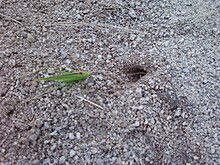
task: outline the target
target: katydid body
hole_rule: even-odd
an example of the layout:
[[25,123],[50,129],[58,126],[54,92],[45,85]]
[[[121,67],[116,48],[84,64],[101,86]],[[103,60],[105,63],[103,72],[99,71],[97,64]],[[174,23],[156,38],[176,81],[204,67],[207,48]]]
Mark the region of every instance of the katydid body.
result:
[[[79,82],[82,80],[83,80],[90,76],[89,72],[83,71],[67,72],[60,71],[56,71],[54,72],[59,72],[63,74],[59,76],[54,76],[43,78],[39,78],[35,80],[38,81],[44,81],[42,80],[49,81],[57,81],[66,84],[62,84],[62,86],[54,87],[56,88],[51,88],[45,92],[41,94],[41,95],[34,98],[29,99],[28,101],[30,101],[44,95],[53,90],[56,90],[65,86],[69,84],[71,84]],[[85,101],[101,109],[103,109],[104,108],[95,103],[80,96],[74,94],[75,96],[76,97]]]
[[85,71],[77,71],[75,72],[63,72],[63,75],[57,76],[53,76],[44,78],[40,78],[36,79],[36,81],[40,81],[44,80],[49,81],[56,81],[66,83],[73,83],[71,82],[75,83],[87,78],[89,75],[89,73]]

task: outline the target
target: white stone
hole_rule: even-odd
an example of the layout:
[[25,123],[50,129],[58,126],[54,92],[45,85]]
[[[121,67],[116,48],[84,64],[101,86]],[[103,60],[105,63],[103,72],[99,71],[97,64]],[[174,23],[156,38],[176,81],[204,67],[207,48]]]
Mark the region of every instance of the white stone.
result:
[[182,43],[183,41],[184,43],[184,40],[186,39],[182,38],[178,41]]
[[194,156],[194,159],[197,160],[200,158],[198,156]]
[[136,36],[135,34],[130,34],[130,38],[131,40],[135,40]]
[[56,130],[51,133],[49,134],[53,136],[54,136],[58,135],[57,131]]
[[90,151],[94,154],[95,154],[99,151],[95,148],[94,148]]
[[73,133],[69,133],[69,135],[68,135],[70,140],[76,139],[75,138],[75,137]]
[[98,55],[98,59],[102,59],[102,55]]
[[137,95],[138,94],[141,94],[142,92],[142,88],[138,87],[136,90]]
[[71,44],[73,41],[72,37],[71,39],[66,40],[67,45],[68,44]]
[[78,14],[75,16],[79,19],[82,19],[82,16],[79,14]]
[[86,14],[90,12],[90,10],[89,9],[85,9],[84,11],[83,9],[83,14]]
[[211,154],[213,154],[215,153],[215,147],[212,146],[211,149],[210,153],[211,151]]
[[50,68],[47,70],[48,74],[54,74],[55,72],[56,71],[52,68]]
[[6,150],[5,149],[1,149],[1,152],[4,153],[5,153]]
[[51,151],[54,151],[56,149],[57,145],[55,144],[53,144],[52,148],[51,146]]
[[108,54],[107,57],[109,59],[113,58],[112,57],[112,56]]
[[185,73],[189,73],[190,72],[189,68],[184,68],[181,70]]
[[76,155],[76,152],[74,150],[70,150],[70,156],[72,157]]
[[67,64],[70,64],[71,62],[70,58],[69,60],[68,58],[66,61]]
[[67,157],[64,156],[60,157],[59,162],[60,164],[64,164],[66,160],[66,158]]
[[167,116],[167,120],[169,120],[173,118],[171,116]]
[[176,115],[177,117],[181,115],[181,110],[182,109],[178,108],[175,113],[175,117]]
[[149,122],[150,121],[146,118],[144,122],[144,123],[146,126]]
[[140,123],[139,121],[135,121],[135,124],[134,122],[133,126],[137,127],[141,124]]
[[76,138],[79,139],[81,138],[81,136],[79,132],[76,133]]
[[140,99],[139,103],[140,101],[140,104],[144,105],[148,104],[149,98],[150,97],[145,96],[147,97],[141,98]]
[[130,10],[128,14],[130,16],[133,18],[137,17],[136,16],[136,14],[134,10]]

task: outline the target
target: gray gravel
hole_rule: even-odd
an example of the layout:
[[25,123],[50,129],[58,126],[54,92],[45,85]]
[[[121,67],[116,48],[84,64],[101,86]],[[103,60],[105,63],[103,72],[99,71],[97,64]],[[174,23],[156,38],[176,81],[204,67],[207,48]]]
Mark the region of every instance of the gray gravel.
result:
[[[214,0],[158,1],[113,1],[109,0],[84,2],[62,0],[48,1],[0,0],[0,95],[1,99],[0,122],[0,164],[36,165],[45,164],[142,164],[185,164],[189,165],[200,164],[220,164],[220,100],[219,96],[220,68],[220,1]],[[52,75],[54,70],[35,72],[44,67],[64,69],[68,71],[76,69],[88,70],[92,74],[87,80],[75,86],[54,90],[43,96],[38,97],[43,91],[60,84],[46,82],[37,84],[33,81],[36,77]],[[104,107],[102,109],[76,97],[75,94]],[[136,68],[145,73],[141,76],[128,74]]]

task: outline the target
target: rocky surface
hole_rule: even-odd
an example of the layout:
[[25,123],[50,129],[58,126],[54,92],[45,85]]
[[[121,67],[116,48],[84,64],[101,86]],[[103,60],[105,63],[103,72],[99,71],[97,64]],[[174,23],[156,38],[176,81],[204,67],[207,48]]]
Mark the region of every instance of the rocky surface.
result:
[[[75,1],[60,0],[52,1],[47,0],[41,1],[6,0],[0,2],[0,95],[1,99],[0,110],[0,164],[36,165],[45,164],[168,164],[220,164],[220,118],[220,100],[219,96],[220,68],[220,1],[203,0],[171,1],[113,1],[109,0]],[[40,95],[45,91],[60,84],[51,82],[35,83],[34,78],[42,76],[46,76],[54,73],[52,69],[48,71],[40,71],[43,67],[70,70],[78,69],[87,70],[92,74],[86,81],[74,86],[51,91],[45,95]],[[78,98],[75,94],[100,105],[102,109]]]

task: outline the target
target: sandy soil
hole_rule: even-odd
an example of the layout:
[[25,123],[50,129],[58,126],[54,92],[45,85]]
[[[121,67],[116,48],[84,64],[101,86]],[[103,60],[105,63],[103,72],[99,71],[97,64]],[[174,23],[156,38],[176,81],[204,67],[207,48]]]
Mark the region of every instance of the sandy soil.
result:
[[[55,164],[96,164],[100,165],[113,164],[170,164],[175,165],[188,164],[220,164],[220,100],[219,96],[220,68],[220,1],[216,0],[159,1],[130,1],[92,0],[88,1],[46,0],[42,1],[6,0],[0,0],[0,94],[1,100],[0,109],[0,164],[4,165]],[[34,78],[43,77],[53,74],[53,69],[65,69],[69,71],[77,69],[90,71],[91,75],[87,80],[73,86],[51,91],[44,95],[41,93],[52,87],[56,87],[60,83],[48,82],[35,83]],[[101,108],[75,96],[77,95],[101,106]],[[42,71],[38,71],[44,67],[52,69]]]

